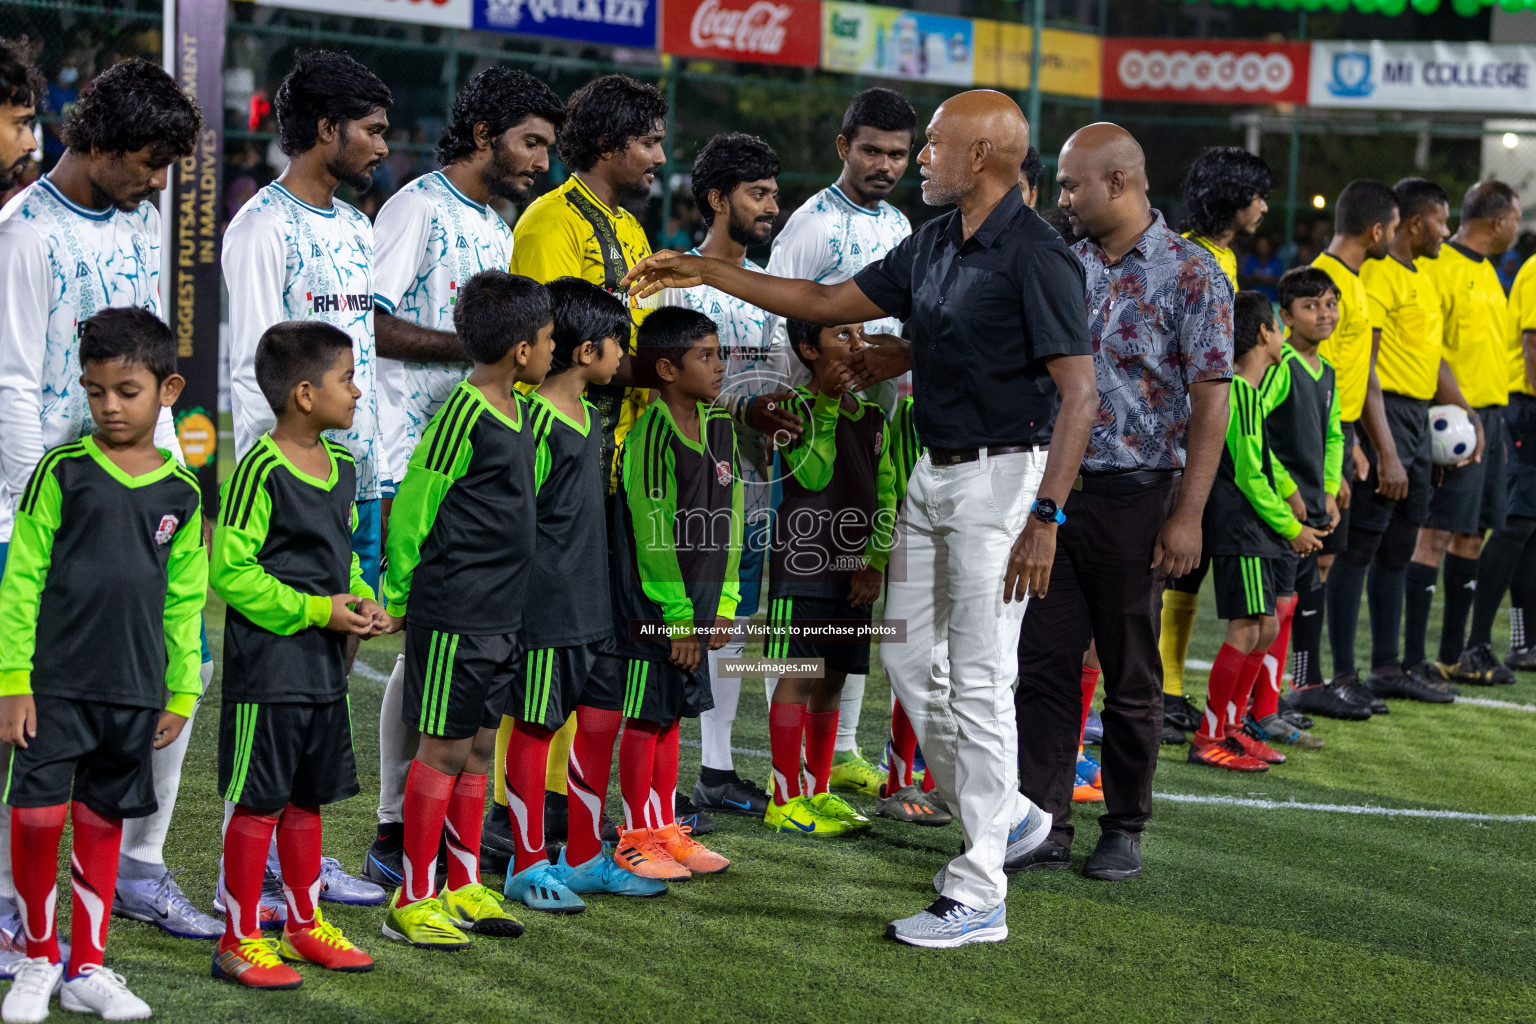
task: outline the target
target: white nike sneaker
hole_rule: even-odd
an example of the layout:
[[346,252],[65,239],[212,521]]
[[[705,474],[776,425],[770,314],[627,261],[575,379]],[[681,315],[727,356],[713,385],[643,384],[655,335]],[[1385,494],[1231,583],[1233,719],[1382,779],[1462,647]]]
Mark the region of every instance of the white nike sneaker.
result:
[[27,959],[18,964],[10,987],[0,1005],[0,1019],[7,1024],[37,1024],[49,1017],[49,1005],[52,995],[59,990],[64,970],[63,964],[50,963],[44,956]]
[[122,976],[102,966],[86,965],[75,978],[63,982],[60,998],[62,1008],[73,1012],[93,1013],[108,1021],[142,1020],[151,1017],[152,1012],[148,1004],[131,992]]

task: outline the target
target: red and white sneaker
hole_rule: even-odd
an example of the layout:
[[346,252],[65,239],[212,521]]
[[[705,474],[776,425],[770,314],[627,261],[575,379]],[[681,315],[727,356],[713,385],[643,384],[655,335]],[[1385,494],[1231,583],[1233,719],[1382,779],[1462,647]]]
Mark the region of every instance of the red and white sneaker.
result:
[[301,926],[296,930],[288,926],[284,928],[280,944],[281,954],[286,961],[314,964],[323,968],[343,972],[365,972],[374,969],[374,962],[371,957],[345,937],[337,927],[325,921],[316,906],[314,921],[307,926]]
[[1231,739],[1236,739],[1243,749],[1244,753],[1251,757],[1269,764],[1283,764],[1287,757],[1262,741],[1250,735],[1240,726],[1228,726],[1226,732],[1226,738]]

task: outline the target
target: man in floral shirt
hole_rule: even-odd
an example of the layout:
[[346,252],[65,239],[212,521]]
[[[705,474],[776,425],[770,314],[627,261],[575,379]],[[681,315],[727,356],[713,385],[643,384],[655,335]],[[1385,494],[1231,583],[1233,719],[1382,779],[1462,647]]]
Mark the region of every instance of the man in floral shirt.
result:
[[1032,868],[1066,868],[1070,863],[1073,763],[1080,733],[1082,653],[1095,639],[1105,679],[1102,837],[1084,872],[1088,877],[1119,881],[1140,875],[1139,836],[1151,814],[1151,786],[1162,729],[1162,682],[1157,640],[1162,581],[1191,571],[1201,559],[1201,515],[1219,460],[1228,417],[1228,384],[1232,374],[1232,287],[1208,251],[1172,232],[1148,202],[1144,158],[1137,141],[1116,125],[1100,123],[1081,129],[1068,140],[1058,160],[1059,203],[1083,239],[1073,247],[1086,270],[1086,311],[1094,347],[1099,410],[1077,484],[1064,510],[1049,593],[1031,601],[1021,633],[1019,683],[1016,697],[1022,792],[1054,817],[1051,836],[1033,855]]

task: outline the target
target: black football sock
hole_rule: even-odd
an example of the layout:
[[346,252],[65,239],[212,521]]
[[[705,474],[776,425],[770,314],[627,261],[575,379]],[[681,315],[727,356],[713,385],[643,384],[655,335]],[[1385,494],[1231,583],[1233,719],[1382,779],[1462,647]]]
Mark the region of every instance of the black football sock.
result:
[[740,781],[739,776],[734,769],[718,769],[705,766],[701,766],[700,773],[700,782],[707,786],[715,786],[731,784]]
[[1410,666],[1418,665],[1427,659],[1427,631],[1433,600],[1440,574],[1439,567],[1410,561],[1406,570],[1405,587],[1404,664]]
[[1495,532],[1487,539],[1477,563],[1476,587],[1467,645],[1491,644],[1491,629],[1504,596],[1515,576],[1524,549],[1536,529],[1536,519],[1524,517],[1510,517],[1506,529]]
[[1293,687],[1317,686],[1323,682],[1320,661],[1326,602],[1325,587],[1319,586],[1313,589],[1301,591],[1298,595],[1298,602],[1292,625],[1292,673]]
[[1510,587],[1511,608],[1510,613],[1510,641],[1512,648],[1527,649],[1536,638],[1527,628],[1527,623],[1536,628],[1536,619],[1527,618],[1527,611],[1536,612],[1536,534],[1526,544]]
[[1356,673],[1355,643],[1357,636],[1360,605],[1369,567],[1380,544],[1382,533],[1353,527],[1349,531],[1347,549],[1335,559],[1326,587],[1328,628],[1335,678]]
[[1439,662],[1448,665],[1456,664],[1463,652],[1466,627],[1475,592],[1478,561],[1447,553],[1444,563],[1445,599],[1443,626],[1439,650]]
[[1405,580],[1405,572],[1403,568],[1390,569],[1377,564],[1370,569],[1366,588],[1371,631],[1371,669],[1387,668],[1399,665],[1399,629],[1402,617]]

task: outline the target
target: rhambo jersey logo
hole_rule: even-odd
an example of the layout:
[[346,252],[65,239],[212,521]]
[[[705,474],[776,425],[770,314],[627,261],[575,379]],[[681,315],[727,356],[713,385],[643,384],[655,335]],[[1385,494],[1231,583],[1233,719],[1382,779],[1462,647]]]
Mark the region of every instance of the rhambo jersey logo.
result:
[[161,520],[154,536],[157,546],[164,546],[173,538],[180,522],[177,516],[171,515],[164,515]]
[[732,481],[732,471],[729,463],[725,460],[717,461],[716,468],[717,481],[722,486],[729,486]]
[[366,312],[372,309],[372,296],[367,294],[325,294],[317,295],[306,292],[306,303],[313,314],[348,311],[355,312]]

